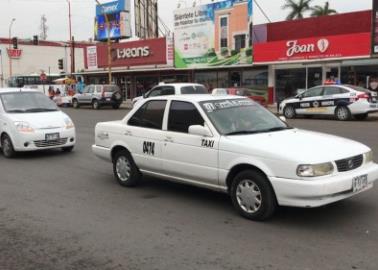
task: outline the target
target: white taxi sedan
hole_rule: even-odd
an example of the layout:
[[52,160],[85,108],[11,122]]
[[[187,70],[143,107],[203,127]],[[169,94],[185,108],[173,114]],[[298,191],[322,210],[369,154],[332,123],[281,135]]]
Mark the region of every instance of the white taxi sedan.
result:
[[76,142],[75,135],[75,127],[70,117],[58,109],[54,102],[46,96],[38,91],[29,89],[0,89],[0,137],[2,152],[5,157],[10,158],[20,151],[32,151],[59,148],[67,152],[72,151]]
[[369,113],[378,112],[378,100],[377,93],[368,90],[361,87],[350,85],[324,85],[314,87],[300,94],[295,97],[286,99],[282,101],[279,107],[279,113],[284,115],[287,118],[294,118],[298,115],[325,115],[334,116],[339,120],[344,121],[349,120],[353,117],[358,120],[365,120],[368,116]]
[[378,165],[373,162],[373,154],[370,148],[357,142],[335,136],[292,128],[264,108],[247,98],[227,96],[223,97],[206,95],[152,97],[139,103],[123,120],[99,123],[95,127],[95,143],[92,147],[93,152],[99,157],[112,162],[115,177],[121,185],[129,187],[137,184],[143,174],[230,193],[235,209],[243,216],[253,220],[263,220],[271,216],[278,206],[317,207],[347,198],[370,189],[378,178]]

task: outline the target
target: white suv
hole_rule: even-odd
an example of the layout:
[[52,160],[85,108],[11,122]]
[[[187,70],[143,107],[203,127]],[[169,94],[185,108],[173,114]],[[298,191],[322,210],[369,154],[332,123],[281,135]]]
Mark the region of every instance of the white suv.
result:
[[263,220],[271,216],[278,205],[302,207],[317,207],[350,197],[370,189],[378,178],[378,165],[373,162],[373,154],[367,146],[353,141],[325,134],[291,128],[273,114],[250,99],[230,96],[224,97],[205,95],[177,95],[151,98],[137,104],[133,110],[122,120],[96,124],[95,132],[95,144],[91,147],[97,156],[113,163],[113,170],[115,177],[120,184],[127,187],[136,185],[142,175],[149,175],[229,193],[236,210],[245,217],[255,220]]
[[208,94],[208,92],[204,85],[192,83],[174,83],[170,84],[160,83],[160,84],[154,87],[142,96],[137,97],[132,100],[133,105],[134,105],[139,101],[148,98],[158,96],[176,95],[187,94]]

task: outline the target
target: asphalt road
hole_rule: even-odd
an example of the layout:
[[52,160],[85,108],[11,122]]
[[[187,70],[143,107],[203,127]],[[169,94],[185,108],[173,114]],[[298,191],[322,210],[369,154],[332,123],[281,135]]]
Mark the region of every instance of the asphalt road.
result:
[[[230,200],[226,195],[196,188],[152,179],[145,179],[140,187],[132,189],[121,188],[113,178],[111,164],[99,160],[92,155],[90,147],[94,140],[93,131],[96,122],[121,119],[128,111],[103,110],[99,111],[66,109],[77,125],[78,143],[74,152],[68,154],[57,151],[23,154],[15,159],[7,160],[0,155],[0,270],[102,269],[183,269],[270,269],[306,270],[331,269],[378,269],[378,187],[356,197],[325,207],[314,209],[281,208],[273,219],[264,223],[251,222],[240,217],[233,210]],[[293,126],[340,135],[360,141],[372,147],[378,161],[378,118],[363,122],[339,122],[331,120],[311,119],[294,120],[290,122]]]

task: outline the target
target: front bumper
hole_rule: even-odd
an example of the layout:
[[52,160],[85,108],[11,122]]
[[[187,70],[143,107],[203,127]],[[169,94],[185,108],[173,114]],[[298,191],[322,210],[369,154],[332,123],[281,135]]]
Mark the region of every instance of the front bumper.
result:
[[111,150],[108,148],[103,147],[95,145],[92,145],[92,151],[97,157],[106,161],[111,161]]
[[[340,200],[345,199],[365,191],[373,187],[373,183],[378,180],[378,164],[372,163],[364,165],[358,169],[348,172],[338,173],[333,176],[317,179],[299,180],[269,177],[277,197],[278,204],[282,206],[307,207],[318,207],[332,203]],[[352,183],[352,179],[362,175],[368,175],[368,185],[365,189],[358,192],[353,192]]]
[[[36,132],[30,133],[17,133],[17,136],[12,136],[12,141],[15,151],[33,151],[49,149],[60,148],[74,146],[76,142],[75,128],[68,129],[64,128],[59,128],[57,129],[52,129],[44,130],[38,129],[34,131]],[[46,138],[46,134],[52,134],[55,133],[59,133],[59,139],[47,141]]]

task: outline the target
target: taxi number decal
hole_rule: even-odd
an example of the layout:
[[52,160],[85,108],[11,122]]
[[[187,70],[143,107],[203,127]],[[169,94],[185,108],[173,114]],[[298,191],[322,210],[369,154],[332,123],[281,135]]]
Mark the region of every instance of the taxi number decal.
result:
[[143,142],[143,153],[149,155],[154,155],[155,153],[155,143],[151,142]]
[[214,141],[210,140],[202,139],[202,145],[203,147],[212,148],[214,147]]

